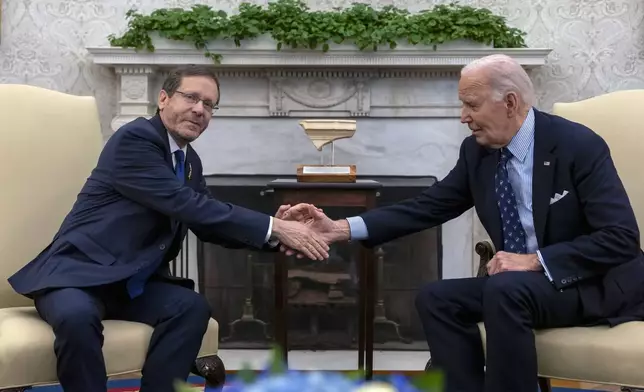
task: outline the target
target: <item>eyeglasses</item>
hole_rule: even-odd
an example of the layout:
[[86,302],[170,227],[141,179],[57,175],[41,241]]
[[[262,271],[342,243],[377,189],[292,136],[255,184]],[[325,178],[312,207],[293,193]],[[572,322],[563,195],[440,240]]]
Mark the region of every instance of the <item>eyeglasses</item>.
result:
[[198,95],[191,93],[187,93],[180,91],[176,90],[176,92],[180,94],[188,103],[195,105],[200,102],[202,102],[205,109],[211,113],[211,114],[217,111],[220,108],[214,104],[211,100],[205,100],[201,99]]

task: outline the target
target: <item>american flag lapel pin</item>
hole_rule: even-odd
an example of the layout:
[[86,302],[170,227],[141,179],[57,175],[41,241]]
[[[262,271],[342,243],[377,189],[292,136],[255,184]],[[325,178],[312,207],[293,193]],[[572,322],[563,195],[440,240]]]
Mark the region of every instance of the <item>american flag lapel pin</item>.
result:
[[550,164],[550,162],[548,161],[544,161],[544,166],[549,166]]
[[188,165],[189,169],[188,174],[188,180],[191,180],[192,172],[192,167],[190,162]]

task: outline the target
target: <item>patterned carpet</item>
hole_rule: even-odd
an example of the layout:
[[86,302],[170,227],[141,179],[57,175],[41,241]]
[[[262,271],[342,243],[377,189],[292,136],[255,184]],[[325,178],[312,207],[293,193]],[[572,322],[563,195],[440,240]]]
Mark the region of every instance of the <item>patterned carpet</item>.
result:
[[[140,384],[140,379],[134,379],[112,380],[108,382],[108,388],[109,392],[138,392]],[[188,378],[188,382],[196,386],[195,392],[200,391],[198,392],[204,391],[204,379],[197,376]],[[43,387],[37,387],[32,389],[33,392],[64,392],[59,386],[45,386]],[[208,389],[207,392],[223,392],[220,390],[212,389]]]
[[[139,383],[139,379],[126,379],[122,380],[108,381],[109,392],[138,392],[140,384]],[[200,391],[198,392],[204,391],[204,382],[203,378],[197,377],[191,377],[188,381],[195,386],[195,392]],[[63,392],[59,386],[49,386],[45,387],[38,387],[33,389],[34,392]],[[587,390],[564,388],[559,388],[555,387],[552,392],[601,392],[601,390]],[[226,387],[222,391],[220,390],[208,389],[207,392],[226,392]]]

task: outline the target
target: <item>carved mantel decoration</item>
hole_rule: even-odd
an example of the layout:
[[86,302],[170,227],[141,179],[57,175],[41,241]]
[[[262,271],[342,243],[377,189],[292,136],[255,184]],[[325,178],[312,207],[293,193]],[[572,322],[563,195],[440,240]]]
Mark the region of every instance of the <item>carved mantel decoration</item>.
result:
[[[88,47],[95,63],[113,68],[119,77],[118,112],[111,125],[114,131],[126,122],[140,116],[149,116],[155,112],[156,95],[163,75],[168,69],[181,64],[210,64],[217,69],[225,90],[217,116],[243,117],[458,117],[460,105],[457,99],[455,87],[446,89],[445,83],[457,81],[460,68],[476,58],[495,53],[503,53],[515,58],[528,69],[543,65],[551,50],[526,48],[510,49],[498,49],[467,42],[454,42],[433,48],[400,44],[395,50],[384,48],[376,52],[362,52],[348,45],[333,45],[327,53],[303,50],[284,49],[277,51],[271,39],[259,39],[237,48],[230,42],[216,42],[209,46],[209,50],[223,55],[222,63],[216,65],[200,51],[182,42],[158,40],[155,51],[149,52],[113,47]],[[421,99],[411,99],[412,95],[422,95]]]

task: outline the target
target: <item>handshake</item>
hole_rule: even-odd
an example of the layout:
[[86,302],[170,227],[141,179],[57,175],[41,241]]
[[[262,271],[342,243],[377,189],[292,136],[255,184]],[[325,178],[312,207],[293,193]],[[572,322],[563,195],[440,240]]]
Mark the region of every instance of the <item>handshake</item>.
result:
[[307,257],[313,260],[324,260],[328,258],[329,244],[340,241],[348,241],[350,237],[349,223],[344,219],[335,221],[330,219],[322,210],[310,204],[301,203],[294,206],[284,205],[280,206],[274,217],[271,238],[280,242],[280,250],[290,256],[295,254],[298,258]]

